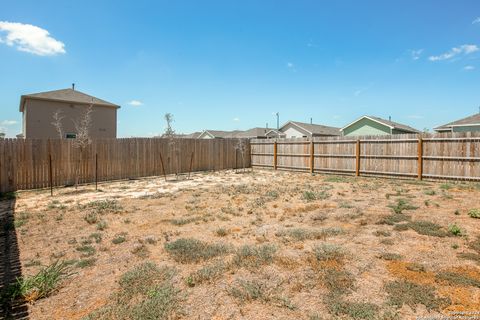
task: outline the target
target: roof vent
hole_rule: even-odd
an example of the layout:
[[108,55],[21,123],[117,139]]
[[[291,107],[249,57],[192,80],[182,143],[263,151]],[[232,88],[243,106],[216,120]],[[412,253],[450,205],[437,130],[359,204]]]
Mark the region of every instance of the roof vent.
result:
[[389,116],[389,121],[391,121],[391,116]]
[[75,90],[75,83],[72,83],[72,90]]

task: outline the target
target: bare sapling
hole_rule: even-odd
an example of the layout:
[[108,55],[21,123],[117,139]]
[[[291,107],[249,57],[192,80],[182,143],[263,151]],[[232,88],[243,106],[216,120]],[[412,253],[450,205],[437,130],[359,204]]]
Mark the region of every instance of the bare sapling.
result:
[[53,120],[51,123],[55,129],[58,135],[59,139],[63,139],[64,137],[63,130],[63,126],[62,121],[64,118],[63,113],[61,109],[57,109],[54,113],[53,116]]
[[168,143],[169,149],[173,151],[175,168],[174,166],[176,179],[179,179],[178,178],[180,171],[180,147],[178,142],[175,138],[175,131],[173,128],[172,124],[174,120],[173,119],[173,115],[170,113],[166,113],[164,117],[165,120],[167,124],[163,137],[167,138],[168,139]]
[[74,148],[78,150],[78,159],[76,168],[75,173],[75,188],[79,187],[78,186],[80,175],[80,169],[84,156],[85,151],[91,142],[89,131],[92,120],[92,116],[93,104],[89,104],[81,116],[78,120],[73,120],[76,132],[76,137],[73,141]]
[[240,153],[242,161],[242,171],[245,172],[245,160],[247,148],[247,144],[246,139],[238,139],[235,145],[235,150]]

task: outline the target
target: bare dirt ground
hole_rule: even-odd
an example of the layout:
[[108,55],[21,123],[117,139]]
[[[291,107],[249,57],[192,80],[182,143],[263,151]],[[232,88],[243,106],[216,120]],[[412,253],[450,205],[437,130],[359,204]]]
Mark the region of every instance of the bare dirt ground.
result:
[[67,262],[74,273],[63,281],[56,292],[29,305],[30,318],[36,319],[283,319],[413,319],[418,316],[445,314],[455,311],[480,311],[480,220],[469,216],[469,211],[480,207],[480,184],[425,182],[267,171],[256,170],[239,174],[229,171],[195,174],[188,180],[166,182],[161,178],[103,183],[96,192],[92,186],[56,189],[52,198],[47,190],[19,192],[15,206],[15,225],[23,273],[27,276],[58,260]]

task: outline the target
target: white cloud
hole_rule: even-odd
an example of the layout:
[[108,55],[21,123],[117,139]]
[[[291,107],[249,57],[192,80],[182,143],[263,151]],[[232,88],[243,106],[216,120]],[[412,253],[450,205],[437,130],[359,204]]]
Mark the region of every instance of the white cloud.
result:
[[66,53],[64,43],[51,37],[49,31],[33,25],[13,22],[0,21],[0,43],[4,43],[9,46],[15,47],[17,50],[43,56],[62,54]]
[[307,47],[313,48],[317,48],[319,46],[313,42],[311,38],[307,44]]
[[436,56],[430,56],[429,59],[431,61],[435,61],[448,60],[453,58],[456,56],[463,54],[463,55],[467,55],[475,52],[479,50],[478,45],[466,44],[458,47],[453,48],[449,51],[440,55]]
[[297,72],[297,70],[295,64],[291,62],[287,62],[286,65],[287,69],[293,72]]
[[142,106],[144,104],[141,101],[137,100],[131,100],[131,101],[127,103],[130,105],[136,107]]
[[480,17],[478,17],[472,21],[472,24],[480,24]]
[[1,125],[4,126],[10,126],[14,125],[18,123],[16,120],[5,120],[1,122]]
[[413,60],[417,60],[420,59],[421,54],[423,53],[424,49],[419,49],[417,50],[409,50],[411,57]]
[[471,65],[468,65],[463,68],[465,71],[471,71],[475,69],[475,67]]
[[240,120],[240,118],[236,117],[234,118],[233,119],[234,122],[239,122]]

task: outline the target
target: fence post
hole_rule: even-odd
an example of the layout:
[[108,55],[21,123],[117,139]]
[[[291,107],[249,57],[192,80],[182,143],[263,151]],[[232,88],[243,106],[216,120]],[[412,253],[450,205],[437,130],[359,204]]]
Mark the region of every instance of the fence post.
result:
[[421,136],[419,136],[418,141],[418,149],[417,147],[418,159],[417,166],[418,170],[418,174],[417,178],[420,180],[422,180],[423,176],[423,140]]
[[50,191],[52,197],[53,195],[53,185],[52,168],[52,158],[50,153],[49,156],[49,177]]
[[357,139],[356,144],[356,175],[357,177],[360,176],[360,139]]
[[314,172],[314,144],[313,139],[310,143],[310,173],[313,174]]
[[51,143],[50,139],[48,139],[48,143],[49,161],[49,177],[50,191],[52,197],[53,195],[53,174],[52,165],[51,148]]
[[98,153],[96,153],[95,156],[95,190],[98,190]]
[[277,170],[277,143],[278,142],[274,141],[274,162],[273,164],[274,170]]

